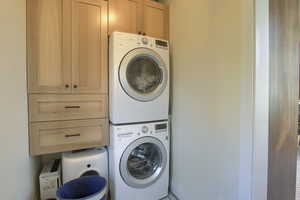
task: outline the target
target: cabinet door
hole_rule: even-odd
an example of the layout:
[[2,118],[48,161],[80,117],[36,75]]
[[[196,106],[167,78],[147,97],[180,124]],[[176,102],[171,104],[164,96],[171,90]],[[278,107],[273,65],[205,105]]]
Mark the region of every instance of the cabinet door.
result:
[[94,119],[92,120],[85,120],[65,121],[43,122],[34,123],[30,123],[30,151],[32,155],[39,155],[43,154],[61,152],[89,148],[108,145],[109,141],[108,136],[108,123],[107,119]]
[[114,31],[133,33],[137,33],[142,32],[142,10],[143,0],[109,0],[109,32],[110,34]]
[[68,17],[66,2],[62,0],[27,0],[27,11],[28,15],[27,18],[28,32],[27,37],[28,53],[28,79],[29,93],[64,93],[71,92],[71,80],[70,45],[70,41],[67,36],[69,25],[67,21]]
[[153,37],[164,39],[168,39],[169,33],[169,10],[167,5],[156,2],[149,0],[144,0],[143,9],[143,32],[147,35]]
[[103,0],[72,0],[72,73],[73,93],[107,93],[107,51],[108,46],[107,25],[107,3]]

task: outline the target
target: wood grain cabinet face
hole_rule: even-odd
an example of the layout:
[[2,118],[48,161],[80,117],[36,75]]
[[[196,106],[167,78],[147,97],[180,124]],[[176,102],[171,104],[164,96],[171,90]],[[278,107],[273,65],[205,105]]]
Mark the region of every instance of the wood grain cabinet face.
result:
[[102,94],[107,93],[107,54],[108,50],[107,37],[107,23],[108,19],[107,10],[107,2],[103,0],[28,0],[27,6],[28,20],[28,73],[29,93],[50,93],[57,94],[62,93],[91,94]]
[[109,32],[111,33],[114,31],[125,32],[137,34],[142,31],[142,18],[141,20],[142,12],[143,0],[109,0]]
[[100,0],[72,0],[72,55],[73,77],[73,93],[107,93],[107,50],[108,46],[107,42],[107,2]]
[[85,119],[89,119],[106,118],[107,114],[107,95],[30,95],[29,100],[29,118],[30,122],[42,122],[49,121],[68,120]]
[[164,39],[168,39],[169,31],[169,11],[168,6],[160,3],[149,0],[109,0],[109,32],[110,34],[114,31],[126,32],[130,33],[139,34],[145,34],[149,36]]
[[30,93],[38,93],[42,92],[49,93],[66,93],[71,91],[71,65],[68,52],[71,50],[68,45],[68,40],[64,40],[68,33],[67,26],[64,26],[65,20],[67,19],[65,10],[66,8],[66,2],[62,0],[28,0],[27,2],[28,24],[28,35],[27,33],[28,41],[27,43],[28,47],[28,84]]
[[70,121],[48,122],[30,123],[30,151],[32,155],[39,155],[49,153],[61,152],[81,149],[86,148],[90,148],[98,146],[103,146],[108,145],[108,124],[107,120],[103,119],[104,120],[99,119],[95,120],[80,120]]
[[146,34],[147,35],[153,37],[164,39],[168,39],[168,34],[169,24],[168,20],[169,16],[168,6],[165,5],[160,3],[154,2],[150,0],[144,0],[143,9],[143,29]]
[[27,21],[28,27],[27,32],[28,60],[27,67],[29,102],[29,119],[30,151],[32,155],[37,155],[74,150],[99,146],[104,146],[108,144],[107,95],[107,62],[108,42],[107,23],[108,19],[107,10],[107,2],[103,0],[27,0]]

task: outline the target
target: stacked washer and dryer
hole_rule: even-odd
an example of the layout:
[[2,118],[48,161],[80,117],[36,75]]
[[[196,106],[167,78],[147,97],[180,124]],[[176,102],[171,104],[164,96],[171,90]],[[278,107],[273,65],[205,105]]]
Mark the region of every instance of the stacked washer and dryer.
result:
[[169,177],[169,160],[170,142],[168,116],[169,112],[169,45],[167,41],[139,35],[115,32],[110,37],[109,91],[110,115],[110,135],[109,158],[109,175],[112,200],[158,200],[168,195]]

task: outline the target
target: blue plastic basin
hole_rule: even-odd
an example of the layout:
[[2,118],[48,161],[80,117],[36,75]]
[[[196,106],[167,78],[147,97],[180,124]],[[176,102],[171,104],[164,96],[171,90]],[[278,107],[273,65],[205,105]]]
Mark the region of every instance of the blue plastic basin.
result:
[[107,187],[107,182],[105,178],[98,176],[88,176],[86,177],[82,177],[68,182],[58,189],[57,193],[57,197],[61,200],[104,200],[106,199]]

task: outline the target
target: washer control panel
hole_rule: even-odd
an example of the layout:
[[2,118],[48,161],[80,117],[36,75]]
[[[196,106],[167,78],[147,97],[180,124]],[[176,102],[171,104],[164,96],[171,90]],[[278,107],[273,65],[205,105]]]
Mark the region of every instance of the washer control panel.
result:
[[144,124],[139,124],[131,125],[133,124],[127,125],[123,125],[119,127],[118,126],[116,130],[117,132],[116,136],[121,140],[125,139],[129,139],[133,137],[151,136],[155,136],[157,134],[161,134],[168,133],[168,123],[167,121],[163,121],[161,122],[155,122]]
[[161,123],[160,123],[149,125],[145,125],[141,126],[141,128],[140,133],[145,134],[151,134],[156,133],[167,132],[168,130],[168,124],[165,122]]

